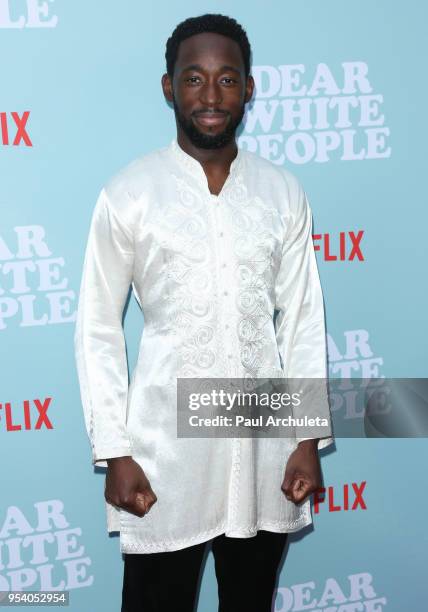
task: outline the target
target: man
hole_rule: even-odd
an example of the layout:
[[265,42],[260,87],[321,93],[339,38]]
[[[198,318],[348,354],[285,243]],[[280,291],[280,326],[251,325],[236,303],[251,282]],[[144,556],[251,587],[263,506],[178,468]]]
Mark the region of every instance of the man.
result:
[[[175,110],[177,136],[170,145],[135,160],[110,179],[100,193],[93,215],[84,263],[75,336],[76,357],[87,429],[95,464],[107,466],[105,494],[109,531],[119,530],[124,562],[122,611],[193,611],[201,563],[207,542],[212,542],[221,612],[266,612],[270,611],[276,577],[288,532],[297,531],[311,522],[309,495],[322,484],[318,450],[332,442],[332,436],[308,439],[272,438],[181,438],[177,437],[176,379],[186,377],[326,377],[326,352],[323,301],[311,236],[311,213],[305,193],[294,174],[236,146],[235,135],[255,86],[250,71],[250,46],[244,30],[235,20],[221,15],[202,15],[179,24],[166,44],[167,73],[162,76],[163,93]],[[122,316],[130,284],[144,315],[144,327],[137,364],[129,386]]]

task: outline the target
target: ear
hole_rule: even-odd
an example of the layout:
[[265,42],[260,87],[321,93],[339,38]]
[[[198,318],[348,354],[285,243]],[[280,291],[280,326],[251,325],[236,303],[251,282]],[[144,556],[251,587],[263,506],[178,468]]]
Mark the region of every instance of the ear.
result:
[[252,98],[255,86],[254,80],[251,74],[247,77],[246,88],[245,99],[245,103],[249,102]]
[[168,74],[166,73],[162,75],[161,82],[164,95],[167,101],[172,102],[173,100],[172,82]]

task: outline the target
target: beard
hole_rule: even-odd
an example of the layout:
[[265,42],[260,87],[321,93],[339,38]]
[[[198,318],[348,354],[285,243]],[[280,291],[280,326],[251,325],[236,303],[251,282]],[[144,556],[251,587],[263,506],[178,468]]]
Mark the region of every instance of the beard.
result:
[[213,135],[206,134],[200,131],[194,124],[191,119],[186,119],[180,111],[177,105],[174,96],[173,98],[173,103],[176,119],[182,129],[194,146],[204,149],[218,149],[225,146],[234,140],[236,131],[244,116],[245,112],[245,102],[242,106],[238,117],[234,120],[230,119],[225,129],[221,133]]

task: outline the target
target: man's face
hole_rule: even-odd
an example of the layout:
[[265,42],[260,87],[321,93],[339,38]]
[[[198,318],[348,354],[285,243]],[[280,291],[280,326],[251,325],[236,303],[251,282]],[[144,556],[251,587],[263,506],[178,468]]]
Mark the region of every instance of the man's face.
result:
[[239,44],[227,37],[213,33],[203,33],[192,36],[180,43],[172,81],[167,77],[163,77],[164,94],[173,102],[177,123],[195,147],[207,149],[215,149],[223,147],[234,139],[236,130],[242,120],[245,110],[245,103],[251,99],[254,85],[252,77],[245,79],[245,67]]

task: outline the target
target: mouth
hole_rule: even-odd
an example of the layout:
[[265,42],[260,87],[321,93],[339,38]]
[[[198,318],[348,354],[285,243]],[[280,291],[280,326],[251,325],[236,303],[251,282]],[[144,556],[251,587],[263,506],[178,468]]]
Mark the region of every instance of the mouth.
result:
[[226,121],[227,117],[227,113],[206,112],[202,112],[194,115],[195,121],[199,124],[203,126],[217,126],[221,125]]

